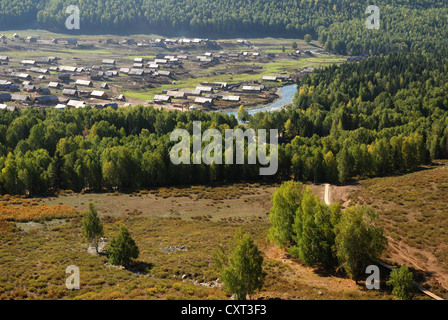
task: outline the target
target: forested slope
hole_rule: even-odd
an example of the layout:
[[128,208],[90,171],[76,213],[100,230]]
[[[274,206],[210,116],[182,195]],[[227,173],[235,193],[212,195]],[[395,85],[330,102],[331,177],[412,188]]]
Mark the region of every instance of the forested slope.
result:
[[270,35],[299,37],[309,33],[327,45],[327,49],[340,53],[355,54],[364,52],[383,53],[391,51],[405,51],[422,46],[428,49],[445,45],[448,31],[447,25],[448,5],[446,1],[430,0],[378,0],[375,4],[381,9],[381,30],[369,30],[365,27],[366,9],[371,3],[363,0],[286,0],[282,1],[272,0],[122,0],[97,1],[93,0],[2,0],[0,4],[0,28],[13,29],[30,25],[55,31],[68,32],[65,28],[65,21],[68,16],[65,12],[65,8],[70,5],[78,5],[81,12],[81,33],[113,32],[122,33],[170,33],[176,35],[228,36],[237,37],[247,35],[266,36]]
[[[292,108],[272,113],[257,113],[248,121],[251,128],[279,129],[285,141],[279,148],[279,172],[273,178],[332,183],[345,182],[356,176],[378,176],[415,170],[419,165],[448,156],[448,59],[427,54],[409,53],[372,58],[361,63],[329,67],[304,78]],[[141,107],[100,110],[88,108],[71,110],[37,109],[9,112],[0,110],[0,193],[20,193],[43,194],[60,189],[81,190],[85,188],[96,190],[117,188],[123,190],[146,188],[179,184],[183,185],[256,180],[263,180],[256,165],[229,165],[225,164],[173,165],[168,154],[174,144],[168,137],[175,128],[185,128],[192,134],[193,121],[202,121],[202,129],[215,128],[222,131],[237,127],[238,123],[234,117],[219,113],[164,111]]]

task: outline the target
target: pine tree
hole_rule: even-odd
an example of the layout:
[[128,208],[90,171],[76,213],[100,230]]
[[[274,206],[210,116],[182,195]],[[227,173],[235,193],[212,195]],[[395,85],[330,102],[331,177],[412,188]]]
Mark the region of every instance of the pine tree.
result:
[[62,155],[61,155],[59,151],[56,152],[49,170],[49,175],[51,187],[55,190],[60,190],[63,186],[63,177],[64,163],[64,159]]
[[263,257],[261,252],[253,241],[250,235],[244,234],[241,228],[236,231],[233,247],[228,254],[225,249],[221,246],[214,256],[215,265],[219,272],[224,285],[224,290],[229,293],[236,295],[237,300],[246,300],[248,294],[250,296],[263,287],[264,281],[266,274],[263,270]]
[[92,242],[95,247],[97,254],[98,252],[99,239],[103,236],[103,226],[96,209],[93,203],[89,203],[89,209],[85,216],[83,217],[82,222],[82,234],[91,242]]
[[131,263],[133,259],[137,259],[139,255],[139,249],[126,227],[122,226],[119,233],[117,237],[112,240],[109,246],[108,251],[109,262],[114,265],[121,265],[127,267]]

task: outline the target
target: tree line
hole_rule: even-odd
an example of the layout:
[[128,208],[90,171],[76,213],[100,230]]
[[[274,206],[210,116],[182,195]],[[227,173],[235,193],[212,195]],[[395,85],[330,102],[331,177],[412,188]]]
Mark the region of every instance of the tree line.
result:
[[[292,107],[271,113],[263,112],[248,116],[248,127],[254,129],[279,129],[281,140],[279,151],[279,170],[274,178],[284,180],[292,178],[302,181],[342,183],[357,177],[380,176],[414,170],[420,165],[448,156],[448,113],[447,58],[431,55],[409,54],[392,54],[385,58],[373,58],[361,63],[327,67],[303,78]],[[40,110],[31,108],[20,111],[0,111],[0,192],[12,194],[47,194],[61,189],[101,191],[105,189],[132,190],[172,185],[184,185],[256,180],[265,179],[259,176],[259,165],[232,165],[228,164],[174,165],[170,160],[170,151],[175,143],[170,141],[170,133],[177,128],[184,128],[192,134],[193,121],[201,121],[203,130],[214,128],[224,133],[225,129],[245,128],[235,117],[220,113],[160,111],[150,107],[136,107],[100,110],[89,107],[62,111],[53,109]]]

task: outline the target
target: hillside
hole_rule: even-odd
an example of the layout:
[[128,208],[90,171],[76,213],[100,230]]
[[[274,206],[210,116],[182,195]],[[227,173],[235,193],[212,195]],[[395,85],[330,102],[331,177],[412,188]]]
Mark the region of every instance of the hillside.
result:
[[361,181],[359,187],[350,197],[351,201],[371,205],[380,213],[381,223],[388,235],[389,247],[386,259],[391,262],[408,265],[417,271],[419,281],[432,291],[445,296],[448,289],[448,279],[446,275],[448,268],[448,240],[446,232],[448,225],[447,217],[448,213],[447,197],[448,185],[448,171],[447,162],[445,161],[436,166],[427,167],[420,171],[400,176],[377,178]]

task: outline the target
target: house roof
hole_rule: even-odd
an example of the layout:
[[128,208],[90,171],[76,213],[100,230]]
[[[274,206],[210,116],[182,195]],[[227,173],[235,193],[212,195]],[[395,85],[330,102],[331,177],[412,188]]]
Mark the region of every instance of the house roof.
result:
[[75,83],[80,85],[89,86],[93,84],[91,81],[78,79]]
[[167,91],[166,95],[171,97],[178,98],[184,98],[186,97],[186,93],[185,92],[170,90],[168,91]]
[[30,97],[26,95],[18,94],[14,94],[11,96],[11,100],[16,101],[31,101]]
[[67,106],[71,106],[77,108],[85,107],[86,106],[84,101],[76,100],[71,100],[67,102]]
[[50,82],[48,85],[48,87],[55,88],[59,87],[61,85],[57,82]]
[[106,96],[107,98],[107,94],[103,91],[93,90],[95,91],[92,91],[90,95],[94,97],[102,97]]
[[169,96],[163,95],[155,95],[154,97],[154,101],[169,101],[171,98]]
[[54,102],[59,101],[57,96],[55,95],[48,95],[46,96],[40,96],[35,98],[36,101],[39,102],[45,103],[48,102]]
[[195,99],[195,103],[203,104],[208,103],[213,103],[213,99],[211,98],[198,97]]
[[236,101],[236,102],[240,101],[240,96],[223,96],[222,100],[227,101]]

